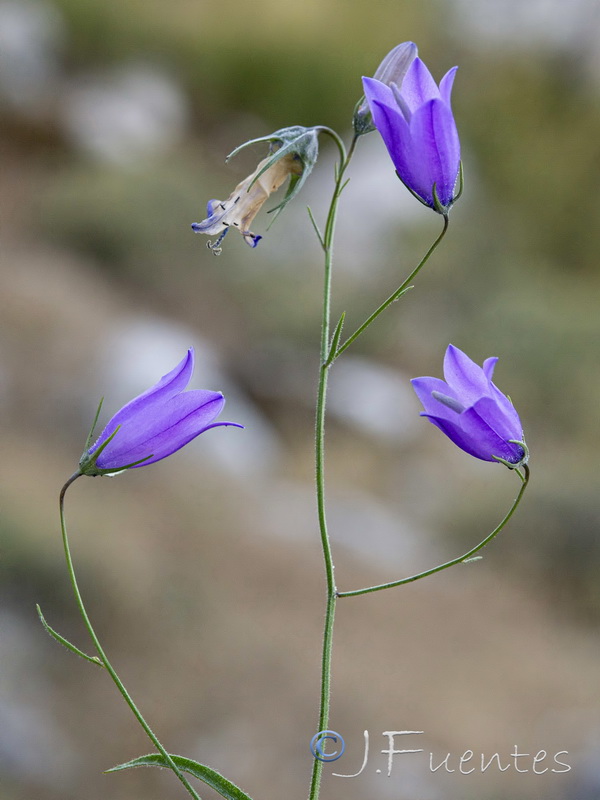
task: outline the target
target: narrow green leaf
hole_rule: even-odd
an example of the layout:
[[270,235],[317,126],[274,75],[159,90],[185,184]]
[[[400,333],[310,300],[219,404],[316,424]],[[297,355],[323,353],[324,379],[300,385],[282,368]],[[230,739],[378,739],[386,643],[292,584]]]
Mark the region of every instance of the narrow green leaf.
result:
[[101,410],[104,400],[103,396],[99,402],[95,416],[87,438],[85,447],[84,452],[87,452],[91,446],[94,433],[100,414]]
[[98,657],[89,656],[67,640],[48,625],[42,613],[39,605],[35,605],[41,622],[48,634],[62,645],[80,657],[103,668],[104,666],[102,662]]
[[[227,800],[252,800],[241,789],[214,770],[191,759],[171,754],[171,758],[177,767],[183,772],[187,772],[215,790]],[[104,772],[110,773],[133,767],[148,766],[156,766],[164,768],[169,768],[168,764],[161,754],[156,753],[140,757],[114,767]]]
[[341,315],[341,316],[337,324],[332,337],[329,353],[325,363],[329,366],[332,362],[335,354],[338,348],[341,336],[346,314],[345,310]]
[[311,207],[307,205],[307,209],[309,217],[322,248],[325,249],[325,243],[322,234],[314,217]]

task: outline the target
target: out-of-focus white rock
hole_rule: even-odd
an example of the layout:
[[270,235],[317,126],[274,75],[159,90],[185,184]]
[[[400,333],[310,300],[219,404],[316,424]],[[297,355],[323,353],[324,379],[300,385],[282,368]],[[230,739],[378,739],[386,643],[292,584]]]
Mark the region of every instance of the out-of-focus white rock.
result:
[[190,346],[195,348],[195,371],[189,388],[222,391],[226,398],[226,406],[219,419],[237,422],[245,426],[244,431],[236,428],[217,429],[204,434],[197,443],[185,448],[177,457],[193,459],[212,459],[225,470],[241,478],[270,473],[275,469],[281,453],[279,438],[270,424],[236,383],[227,374],[214,347],[194,332],[178,324],[156,317],[143,316],[125,318],[121,325],[114,326],[104,339],[105,347],[97,382],[106,398],[104,413],[111,415],[122,405],[155,383],[181,360]]
[[331,373],[328,400],[328,408],[330,413],[358,429],[383,441],[408,442],[416,437],[419,405],[410,386],[410,379],[400,372],[365,358],[345,355],[336,364]]
[[0,5],[0,98],[20,113],[35,118],[44,115],[55,94],[60,71],[60,57],[66,34],[64,23],[57,9],[51,4],[34,0],[4,0]]
[[126,166],[163,152],[178,143],[184,134],[189,116],[187,99],[175,81],[156,67],[146,64],[130,64],[110,71],[81,76],[65,89],[62,105],[61,120],[67,136],[79,148],[100,160],[121,166]]
[[[391,510],[388,505],[372,495],[353,487],[347,491],[328,491],[327,506],[328,527],[331,539],[336,545],[354,553],[358,558],[373,566],[396,568],[404,573],[388,578],[402,577],[407,568],[407,564],[419,565],[437,562],[430,540],[413,522]],[[306,541],[317,536],[317,520],[313,487],[303,483],[279,480],[272,484],[269,492],[268,503],[263,504],[262,510],[265,520],[262,530],[274,536]]]

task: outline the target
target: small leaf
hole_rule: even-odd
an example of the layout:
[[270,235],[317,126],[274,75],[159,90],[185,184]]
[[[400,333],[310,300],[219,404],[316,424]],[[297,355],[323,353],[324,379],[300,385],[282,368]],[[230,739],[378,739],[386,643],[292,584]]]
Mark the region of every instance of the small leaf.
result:
[[87,438],[85,447],[85,451],[89,450],[92,443],[93,438],[95,429],[100,415],[101,410],[104,400],[103,396],[99,402],[95,416],[90,430]]
[[329,366],[333,361],[338,348],[346,315],[344,310],[337,324],[332,337],[329,353],[325,363]]
[[391,302],[395,302],[407,293],[414,288],[413,284],[408,286],[400,290],[392,296]]
[[104,666],[101,660],[97,657],[90,656],[86,654],[50,627],[46,621],[42,613],[39,605],[35,605],[41,622],[48,634],[62,645],[80,657],[103,668]]
[[461,563],[467,564],[468,563],[476,562],[477,561],[482,560],[483,556],[475,556],[468,558],[464,559]]
[[325,243],[322,234],[314,217],[311,207],[307,205],[307,209],[311,223],[320,243],[322,248],[325,249]]
[[[171,754],[171,758],[177,767],[183,772],[187,772],[215,790],[227,800],[251,800],[251,798],[235,785],[216,771],[191,759]],[[132,767],[149,766],[156,766],[164,768],[170,768],[162,754],[155,753],[143,756],[123,764],[118,765],[104,772],[111,773]]]

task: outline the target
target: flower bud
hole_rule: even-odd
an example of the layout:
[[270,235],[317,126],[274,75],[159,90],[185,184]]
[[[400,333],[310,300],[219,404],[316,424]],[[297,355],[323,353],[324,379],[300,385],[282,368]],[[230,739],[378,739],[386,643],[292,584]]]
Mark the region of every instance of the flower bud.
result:
[[[393,48],[384,58],[374,74],[373,78],[388,86],[393,83],[400,86],[408,69],[418,54],[417,46],[412,42],[405,42]],[[356,137],[368,133],[376,129],[367,99],[363,96],[355,108],[353,119],[353,126]]]

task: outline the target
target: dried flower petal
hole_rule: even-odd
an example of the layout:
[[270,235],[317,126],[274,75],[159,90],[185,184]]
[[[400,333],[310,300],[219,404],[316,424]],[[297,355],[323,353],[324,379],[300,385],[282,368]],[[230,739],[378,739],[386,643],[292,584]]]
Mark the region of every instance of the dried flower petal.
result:
[[271,146],[271,153],[259,163],[255,171],[237,186],[226,201],[210,200],[207,207],[207,219],[191,225],[194,232],[217,236],[216,242],[208,242],[208,246],[217,256],[221,251],[220,244],[231,227],[240,231],[248,245],[255,248],[262,237],[251,232],[250,226],[254,218],[270,195],[290,177],[288,189],[281,203],[270,211],[280,212],[298,192],[306,180],[316,162],[318,154],[318,129],[293,126],[242,144],[229,155],[228,159],[247,146],[259,142],[268,141]]

